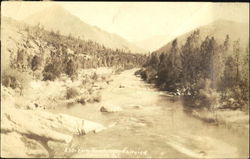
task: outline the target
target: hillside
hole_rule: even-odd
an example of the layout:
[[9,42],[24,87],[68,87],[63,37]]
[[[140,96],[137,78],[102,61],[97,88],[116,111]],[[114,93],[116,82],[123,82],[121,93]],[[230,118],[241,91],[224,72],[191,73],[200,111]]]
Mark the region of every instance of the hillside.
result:
[[[112,68],[80,69],[78,78],[73,81],[69,77],[62,73],[61,80],[51,81],[42,81],[40,77],[44,75],[43,72],[46,72],[47,64],[52,59],[51,54],[55,53],[61,54],[60,50],[57,44],[66,45],[66,53],[69,58],[72,58],[72,51],[67,41],[64,41],[63,36],[54,35],[49,32],[35,27],[31,27],[9,18],[1,16],[1,21],[1,157],[17,157],[31,158],[48,157],[53,158],[57,153],[54,152],[55,148],[48,143],[53,142],[57,147],[66,145],[72,140],[74,132],[74,128],[72,123],[81,122],[87,122],[84,126],[80,127],[81,131],[87,132],[104,130],[102,125],[97,123],[74,117],[69,115],[61,114],[60,117],[48,110],[54,109],[56,105],[63,105],[69,103],[81,102],[82,104],[100,101],[99,91],[100,86],[105,87],[107,82],[103,79],[108,79],[108,75],[112,72]],[[83,47],[87,45],[93,48],[91,51],[92,53],[99,45],[93,43],[82,42]],[[53,65],[52,71],[57,66],[59,69],[63,67],[59,65]],[[53,42],[54,38],[61,38],[57,43]],[[57,118],[64,119],[59,123],[56,122]],[[75,92],[75,96],[69,95],[72,90]],[[79,54],[75,55],[79,60]],[[68,66],[66,61],[63,65]],[[76,91],[79,96],[76,97]],[[91,83],[95,83],[95,87]],[[63,56],[61,55],[56,60]],[[69,129],[72,124],[71,130]],[[89,55],[88,57],[94,57]]]
[[114,49],[119,48],[117,49],[122,49],[125,51],[137,52],[140,53],[145,52],[143,49],[139,48],[135,45],[127,41],[118,35],[109,33],[95,26],[92,26],[84,22],[79,18],[73,15],[66,10],[62,7],[58,5],[55,5],[51,7],[34,14],[24,19],[24,23],[25,22],[32,25],[36,25],[39,23],[47,30],[52,30],[56,31],[59,30],[62,35],[66,35],[66,36],[70,34],[76,37],[80,37],[82,39],[88,40],[88,39],[99,43],[102,44],[107,47]]
[[143,56],[141,55],[123,51],[118,49],[114,50],[105,47],[95,42],[89,40],[87,41],[72,37],[66,36],[61,35],[54,32],[49,32],[42,28],[37,26],[33,27],[7,17],[2,17],[1,20],[1,40],[2,44],[1,51],[1,67],[7,68],[8,66],[15,67],[26,70],[30,71],[32,67],[32,61],[35,57],[40,59],[40,69],[38,70],[42,71],[44,67],[50,63],[55,64],[52,60],[57,60],[60,64],[54,67],[62,69],[66,67],[65,62],[73,58],[76,65],[80,68],[87,69],[85,68],[108,67],[130,67],[134,64],[136,65],[144,61],[142,59]]
[[[196,28],[200,30],[200,36],[202,40],[204,40],[206,36],[214,36],[217,42],[222,43],[225,39],[226,35],[229,34],[231,41],[233,41],[239,39],[240,39],[241,44],[245,46],[248,45],[249,41],[249,36],[245,36],[248,35],[249,35],[249,25],[246,23],[241,23],[232,21],[224,20],[220,19],[220,20],[215,21],[212,23],[198,28]],[[179,46],[180,46],[185,43],[186,38],[193,32],[193,30],[176,38],[178,41]],[[159,53],[163,52],[167,52],[170,49],[172,41],[170,41],[170,42],[160,48],[154,51]]]
[[[95,42],[89,40],[87,41],[68,36],[64,36],[53,32],[47,31],[40,27],[36,26],[33,27],[7,17],[2,16],[1,19],[1,140],[1,145],[6,145],[1,147],[1,157],[23,157],[27,158],[50,157],[64,156],[61,150],[75,144],[74,135],[80,136],[87,135],[90,131],[95,133],[107,129],[104,125],[96,122],[63,113],[52,113],[55,109],[63,107],[67,109],[73,105],[82,105],[80,106],[95,104],[99,105],[102,99],[101,90],[106,88],[112,82],[111,75],[118,73],[127,68],[138,67],[139,63],[143,63],[144,55],[125,52],[119,49],[115,50],[105,47]],[[99,115],[99,108],[97,112]],[[69,153],[66,155],[73,155]]]
[[218,118],[217,114],[222,114],[226,111],[233,114],[235,110],[239,110],[247,114],[249,109],[249,48],[248,39],[249,37],[247,24],[238,23],[230,21],[219,20],[207,25],[196,29],[177,38],[153,53],[149,56],[147,61],[142,69],[136,72],[136,74],[141,76],[146,82],[155,84],[155,86],[161,90],[170,92],[174,95],[180,95],[184,107],[184,111],[205,122],[221,124],[228,120],[225,114]]

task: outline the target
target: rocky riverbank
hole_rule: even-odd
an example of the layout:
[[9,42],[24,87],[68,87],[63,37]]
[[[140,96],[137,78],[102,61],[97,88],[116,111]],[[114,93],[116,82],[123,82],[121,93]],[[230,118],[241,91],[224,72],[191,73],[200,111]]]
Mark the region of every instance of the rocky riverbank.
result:
[[[79,73],[79,76],[77,80],[72,81],[68,78],[64,76],[57,80],[52,82],[48,82],[31,80],[29,83],[29,87],[21,94],[17,89],[14,89],[1,85],[1,146],[1,157],[20,157],[24,158],[29,157],[56,157],[58,152],[62,156],[64,149],[69,148],[74,144],[73,136],[82,136],[91,133],[96,133],[107,128],[101,124],[84,119],[84,117],[80,118],[60,113],[52,113],[50,110],[56,107],[66,107],[79,102],[83,105],[89,102],[91,103],[100,101],[101,99],[99,91],[108,85],[112,71],[111,69],[101,68],[99,69],[85,70]],[[74,88],[74,94],[68,88]],[[97,76],[93,80],[93,75]]]
[[[2,157],[76,157],[80,157],[135,158],[155,157],[188,158],[220,158],[225,156],[229,156],[235,158],[243,158],[249,154],[248,149],[248,143],[245,139],[249,137],[244,134],[241,134],[237,131],[234,133],[226,128],[198,120],[184,112],[181,100],[177,97],[171,96],[165,92],[161,92],[144,82],[139,78],[133,75],[136,69],[125,71],[118,75],[113,75],[111,71],[107,74],[104,81],[104,74],[98,73],[98,70],[89,70],[83,74],[96,72],[98,77],[92,85],[92,93],[83,94],[89,92],[85,84],[82,88],[79,80],[72,81],[59,79],[53,82],[49,82],[31,81],[30,91],[26,91],[23,95],[12,89],[2,86],[2,112],[1,116],[2,126],[1,132],[2,142]],[[101,94],[100,102],[88,100],[84,103],[78,102],[80,97],[91,97],[85,99],[90,99],[95,94]],[[67,93],[68,87],[77,90],[77,94],[69,96]],[[233,121],[232,115],[236,117],[234,112],[229,118]],[[241,119],[242,114],[237,114]],[[204,117],[205,113],[199,117]],[[243,123],[239,121],[240,126]],[[246,129],[241,131],[247,132]]]

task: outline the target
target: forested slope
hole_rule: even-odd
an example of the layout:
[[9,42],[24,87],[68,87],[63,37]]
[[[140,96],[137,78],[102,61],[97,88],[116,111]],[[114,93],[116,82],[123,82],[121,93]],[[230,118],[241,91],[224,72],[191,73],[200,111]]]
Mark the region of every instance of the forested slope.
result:
[[231,35],[234,30],[224,35],[224,41],[221,41],[221,36],[219,40],[213,35],[207,35],[204,39],[199,29],[197,29],[187,36],[184,42],[181,36],[181,45],[178,38],[167,44],[168,48],[162,52],[158,51],[152,53],[145,64],[143,69],[137,72],[147,81],[151,83],[155,83],[158,88],[181,95],[182,93],[185,105],[197,108],[205,108],[210,110],[230,108],[231,109],[244,109],[248,108],[249,90],[249,42],[245,43],[239,40],[232,40]]
[[8,72],[8,68],[14,69],[20,71],[30,72],[39,76],[39,79],[46,80],[53,80],[58,77],[63,73],[67,74],[71,77],[75,76],[78,69],[105,67],[110,67],[126,69],[140,66],[145,60],[146,56],[125,52],[119,49],[113,50],[90,40],[86,41],[72,36],[63,36],[58,32],[48,31],[38,25],[33,27],[19,22],[9,18],[3,17],[1,26],[2,32],[2,62],[3,72]]

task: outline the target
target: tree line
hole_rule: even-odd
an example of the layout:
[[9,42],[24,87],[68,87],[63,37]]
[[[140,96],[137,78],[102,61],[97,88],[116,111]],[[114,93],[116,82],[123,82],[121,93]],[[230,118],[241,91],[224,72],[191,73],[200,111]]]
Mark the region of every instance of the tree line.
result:
[[[192,101],[189,105],[194,107],[201,108],[205,107],[209,109],[216,107],[224,107],[239,108],[241,109],[247,105],[248,105],[249,93],[248,63],[249,57],[249,46],[243,47],[240,44],[240,40],[231,41],[230,36],[226,35],[223,43],[219,44],[213,36],[208,36],[203,40],[201,39],[199,30],[195,30],[192,34],[188,36],[185,42],[182,46],[178,46],[178,40],[176,39],[172,41],[171,47],[168,51],[160,53],[153,52],[147,59],[143,69],[137,72],[141,75],[143,79],[151,83],[155,83],[156,86],[162,90],[173,92],[178,94],[182,94],[184,98]],[[231,100],[231,105],[227,103]]]
[[[121,49],[114,49],[108,48],[100,44],[90,40],[83,40],[79,37],[74,37],[70,34],[67,36],[61,35],[59,31],[46,31],[43,27],[38,24],[37,26],[31,26],[25,25],[21,27],[21,30],[27,33],[27,37],[25,46],[26,48],[17,50],[17,54],[16,59],[12,61],[11,66],[15,68],[24,69],[30,69],[34,72],[40,71],[42,74],[44,80],[53,80],[60,76],[61,73],[65,73],[70,77],[74,77],[76,74],[78,69],[82,69],[102,67],[112,67],[116,68],[127,69],[135,67],[140,67],[146,60],[146,55],[142,55],[137,53],[131,53]],[[39,52],[35,54],[27,54],[27,49],[32,48],[31,41],[36,44],[39,48]]]

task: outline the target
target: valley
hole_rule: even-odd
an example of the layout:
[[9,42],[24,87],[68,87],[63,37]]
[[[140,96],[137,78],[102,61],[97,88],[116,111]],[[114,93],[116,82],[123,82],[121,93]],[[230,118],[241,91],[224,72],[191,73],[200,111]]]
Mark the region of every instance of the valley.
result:
[[[90,8],[97,5],[93,11],[89,10],[94,18],[98,18],[97,10],[107,14],[99,17],[105,26],[109,23],[105,16],[110,16],[112,28],[120,27],[120,31],[132,39],[141,39],[135,33],[153,35],[153,18],[148,14],[157,15],[160,20],[166,19],[165,28],[165,34],[152,37],[141,41],[131,42],[115,33],[110,33],[98,26],[94,26],[82,20],[84,16],[72,14],[69,8],[73,6],[65,3],[57,3],[19,20],[9,16],[1,15],[1,157],[34,158],[249,158],[249,35],[249,22],[245,23],[216,18],[212,23],[198,27],[173,38],[174,33],[167,29],[169,25],[175,23],[166,11],[175,12],[177,7],[181,13],[181,6],[176,7],[164,4],[153,12],[151,9],[157,6],[155,2],[148,9],[142,8],[150,4],[129,3],[121,5],[108,3],[102,4],[103,10],[96,4],[88,4]],[[126,28],[125,21],[128,25],[135,26],[134,30]],[[137,28],[134,24],[137,18],[141,18]],[[140,23],[145,23],[139,33]],[[159,16],[164,13],[167,18]],[[117,9],[108,10],[113,7]],[[144,16],[139,15],[145,12]]]

